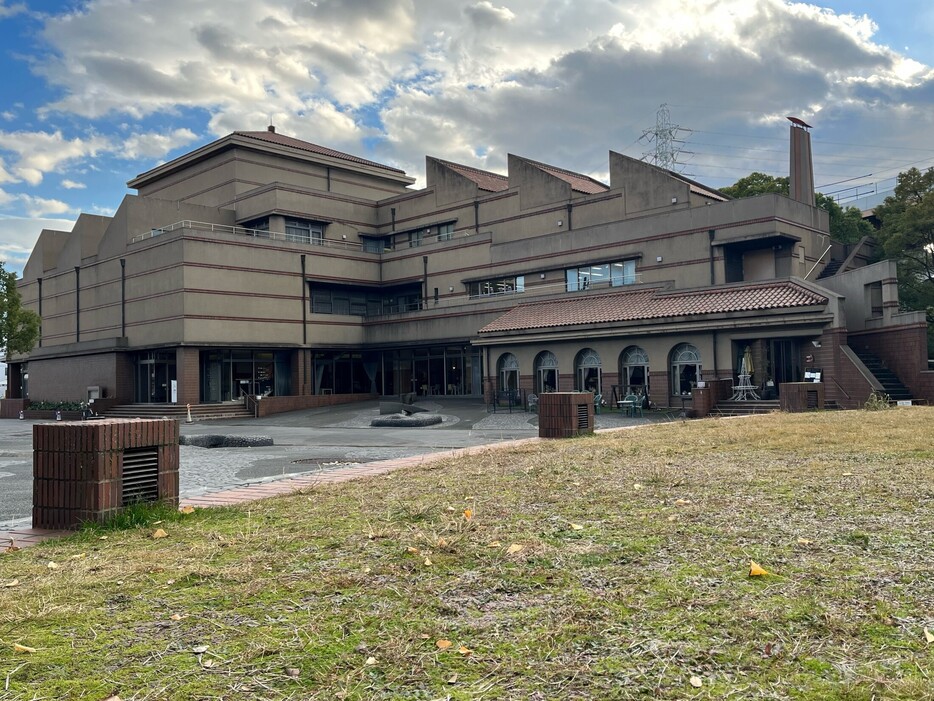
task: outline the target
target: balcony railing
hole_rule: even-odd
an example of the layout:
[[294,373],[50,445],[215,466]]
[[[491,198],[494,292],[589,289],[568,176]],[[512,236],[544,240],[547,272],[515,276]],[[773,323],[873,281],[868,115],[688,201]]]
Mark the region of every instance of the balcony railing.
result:
[[261,239],[349,250],[361,251],[361,243],[317,237],[313,234],[308,236],[263,230],[253,229],[242,227],[185,220],[158,228],[154,228],[149,231],[133,237],[130,243],[135,243],[156,237],[174,231],[184,229],[213,233],[229,234]]

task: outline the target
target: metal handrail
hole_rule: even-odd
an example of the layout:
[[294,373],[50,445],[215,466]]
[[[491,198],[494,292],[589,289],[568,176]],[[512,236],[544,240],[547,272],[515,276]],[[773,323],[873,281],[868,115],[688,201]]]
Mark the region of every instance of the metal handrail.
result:
[[828,246],[805,276],[804,278],[805,280],[809,279],[812,272],[813,272],[823,259],[824,256],[831,250],[832,246]]

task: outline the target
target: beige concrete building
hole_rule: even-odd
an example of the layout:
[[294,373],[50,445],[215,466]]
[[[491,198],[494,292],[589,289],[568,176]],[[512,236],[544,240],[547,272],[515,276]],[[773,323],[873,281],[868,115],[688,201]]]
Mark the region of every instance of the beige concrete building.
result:
[[814,206],[810,172],[809,133],[792,125],[791,170],[797,199],[776,195],[737,200],[670,172],[610,151],[609,183],[517,156],[509,156],[507,176],[428,157],[426,187],[413,190],[413,179],[397,169],[269,131],[236,132],[138,176],[113,217],[81,215],[71,232],[43,231],[19,283],[24,302],[42,316],[42,342],[27,356],[10,358],[9,399],[82,400],[92,391],[112,403],[217,403],[261,396],[272,411],[311,406],[325,397],[402,394],[488,397],[562,390],[595,390],[608,399],[644,392],[659,406],[691,406],[697,384],[719,379],[737,384],[744,357],[753,370],[748,381],[765,397],[774,397],[781,383],[802,380],[807,370],[820,369],[828,400],[855,407],[883,385],[870,369],[867,352],[883,358],[915,397],[934,399],[934,383],[926,370],[924,316],[899,313],[894,264],[871,264],[871,242],[846,246],[829,240],[827,214]]

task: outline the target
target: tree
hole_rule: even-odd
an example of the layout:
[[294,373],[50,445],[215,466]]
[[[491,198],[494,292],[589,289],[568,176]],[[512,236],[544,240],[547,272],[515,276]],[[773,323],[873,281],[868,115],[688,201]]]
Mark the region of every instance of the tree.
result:
[[[871,224],[863,220],[861,210],[851,206],[844,209],[830,197],[818,192],[815,196],[816,205],[828,212],[830,221],[830,234],[833,239],[842,243],[855,243],[865,236],[874,236],[874,230]],[[730,186],[719,189],[723,193],[734,198],[742,198],[771,193],[788,195],[790,190],[790,177],[775,177],[759,172],[754,172]]]
[[8,358],[11,354],[27,353],[33,348],[39,336],[40,320],[39,316],[33,311],[23,308],[20,294],[16,286],[16,274],[5,270],[3,261],[0,261],[0,352]]
[[881,222],[881,227],[876,235],[883,249],[885,257],[896,260],[899,272],[899,296],[901,305],[908,309],[926,311],[929,327],[929,349],[934,349],[934,167],[922,172],[915,167],[898,175],[894,194],[886,198],[883,203],[875,208],[875,213]]

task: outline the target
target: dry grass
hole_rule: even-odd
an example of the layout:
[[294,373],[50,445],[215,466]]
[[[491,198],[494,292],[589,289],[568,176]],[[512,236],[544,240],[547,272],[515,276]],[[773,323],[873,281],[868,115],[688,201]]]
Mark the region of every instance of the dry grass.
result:
[[[0,699],[219,699],[591,699],[661,698],[814,699],[917,699],[934,697],[934,645],[926,642],[925,627],[934,633],[934,446],[934,409],[914,408],[875,412],[845,412],[676,423],[594,437],[478,454],[432,467],[192,516],[164,525],[170,537],[153,541],[150,528],[88,534],[0,557]],[[775,574],[758,579],[747,576],[750,559]],[[13,651],[13,642],[36,648],[34,653]]]

